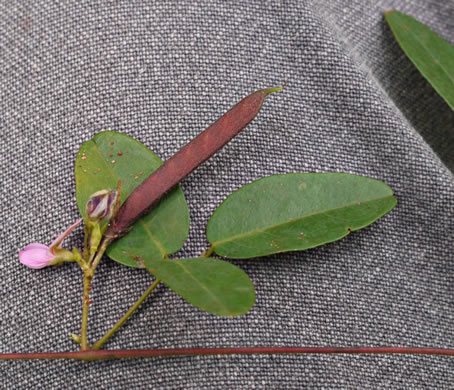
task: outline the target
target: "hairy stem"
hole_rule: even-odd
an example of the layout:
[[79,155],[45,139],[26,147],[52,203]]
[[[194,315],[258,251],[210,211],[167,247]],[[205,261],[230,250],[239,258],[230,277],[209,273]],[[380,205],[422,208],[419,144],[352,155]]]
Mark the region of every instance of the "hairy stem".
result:
[[22,353],[0,354],[0,360],[55,359],[99,360],[130,358],[143,358],[152,357],[175,356],[216,355],[280,354],[382,354],[429,355],[454,356],[454,349],[431,348],[409,347],[387,347],[256,347],[234,348],[193,348],[171,349],[150,349],[128,350],[92,350],[76,352]]
[[83,281],[83,301],[81,331],[81,341],[80,343],[81,347],[81,351],[87,350],[88,346],[87,338],[88,318],[88,311],[90,303],[89,292],[90,294],[92,276],[89,270],[84,270]]
[[93,260],[89,263],[91,263],[90,267],[93,273],[101,259],[105,251],[110,243],[111,243],[112,239],[107,237],[104,237]]
[[103,345],[123,324],[140,306],[145,300],[148,296],[157,286],[161,282],[157,278],[155,281],[145,292],[128,311],[105,335],[93,345],[92,350],[99,350]]
[[86,265],[82,264],[83,276],[83,304],[82,308],[81,331],[81,340],[80,344],[81,348],[81,351],[86,351],[88,348],[88,338],[87,334],[88,324],[88,317],[89,305],[91,304],[90,297],[90,293],[92,281],[94,274],[94,272],[106,249],[110,242],[109,238],[104,238],[97,252],[95,257],[91,263],[92,256],[90,256],[90,261],[88,261]]

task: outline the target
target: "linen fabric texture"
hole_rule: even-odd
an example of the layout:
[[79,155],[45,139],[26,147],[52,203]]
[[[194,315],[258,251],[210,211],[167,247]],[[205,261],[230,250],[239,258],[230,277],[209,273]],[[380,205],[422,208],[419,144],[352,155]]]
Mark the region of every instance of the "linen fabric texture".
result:
[[[315,249],[234,262],[248,273],[256,287],[257,303],[248,314],[237,318],[222,318],[199,311],[162,284],[104,348],[110,349],[203,347],[280,346],[427,346],[454,349],[454,246],[453,113],[404,55],[383,18],[384,10],[396,9],[414,16],[454,44],[454,2],[404,0],[360,1],[167,1],[69,2],[0,0],[0,170],[1,174],[0,353],[78,350],[68,334],[80,332],[82,273],[75,264],[40,270],[27,269],[19,263],[18,251],[33,241],[48,244],[79,216],[75,200],[74,163],[79,146],[102,130],[122,132],[139,140],[165,160],[243,97],[260,88],[279,86],[289,77],[285,90],[268,98],[258,117],[235,139],[181,183],[190,208],[191,228],[187,243],[174,258],[197,257],[207,246],[205,226],[214,209],[233,191],[254,180],[268,175],[295,172],[348,172],[382,180],[394,189],[399,205],[378,222],[339,241]],[[1,361],[0,387],[7,389],[97,389],[148,388],[171,389],[320,389],[453,388],[454,360],[448,357],[379,355],[229,355],[90,362],[68,361]],[[89,342],[98,340],[142,294],[154,279],[147,272],[122,266],[106,258],[102,260],[93,282],[89,322]],[[64,242],[68,249],[83,244],[82,228]]]

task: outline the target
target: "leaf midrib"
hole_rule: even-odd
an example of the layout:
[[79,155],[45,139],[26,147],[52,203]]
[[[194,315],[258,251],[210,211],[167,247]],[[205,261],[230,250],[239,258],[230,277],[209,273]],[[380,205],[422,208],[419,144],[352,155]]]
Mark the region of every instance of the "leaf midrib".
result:
[[164,259],[165,258],[169,255],[165,249],[162,245],[153,235],[149,228],[142,217],[138,220],[139,224],[140,222],[146,233],[153,242],[158,249],[161,253]]
[[95,149],[96,151],[99,155],[107,168],[108,171],[111,175],[113,179],[117,181],[120,180],[116,174],[112,166],[108,162],[101,151],[101,150],[98,144],[93,139],[93,144],[95,145]]
[[224,304],[223,305],[221,300],[219,300],[215,294],[203,284],[190,272],[186,266],[184,266],[183,262],[188,260],[174,260],[173,262],[181,268],[182,268],[185,273],[191,277],[191,279],[195,281],[199,287],[200,287],[209,294],[212,299],[219,304],[219,305],[226,313],[230,313],[230,311]]
[[[108,174],[112,175],[111,176],[114,180],[118,181],[118,179],[115,174],[115,172],[112,167],[113,166],[109,165],[98,145],[95,140],[90,140],[91,143],[92,141],[93,146],[93,150],[100,156],[100,160],[102,163],[107,169]],[[82,207],[80,208],[82,216],[85,216],[85,209],[86,208]],[[93,193],[89,194],[88,193],[85,203],[87,202],[92,194]],[[84,152],[87,153],[89,152]]]
[[266,227],[251,231],[235,235],[223,240],[212,242],[213,249],[218,245],[225,244],[225,243],[252,236],[256,234],[263,233],[278,227],[283,226],[291,222],[292,223],[297,222],[310,217],[317,215],[322,215],[332,211],[338,210],[356,205],[360,203],[361,205],[370,203],[371,202],[379,201],[385,199],[389,199],[394,197],[394,195],[391,195],[383,197],[374,199],[366,201],[358,202],[353,202],[347,205],[342,206],[308,214],[302,217],[293,218],[284,222],[266,226]]
[[[439,67],[445,73],[447,77],[451,82],[454,86],[454,76],[452,76],[444,66],[444,63],[440,62],[436,57],[434,57],[432,53],[428,48],[425,43],[422,42],[416,39],[417,42],[422,46],[427,53],[429,53],[430,58],[433,60],[432,66],[435,65]],[[414,34],[412,30],[410,28],[410,33],[416,38],[417,36],[418,35]],[[440,37],[440,39],[444,39],[442,38]]]
[[[436,65],[440,68],[450,81],[453,86],[454,84],[454,75],[452,76],[438,59],[433,56],[431,50],[429,50],[427,46],[419,40],[416,33],[415,34],[412,27],[407,30],[412,37],[413,37],[416,43],[425,50],[425,52],[429,54],[429,56],[433,61],[432,66]],[[402,48],[406,54],[410,59],[418,64],[417,66],[419,69],[420,65],[424,63],[414,57],[412,52],[405,47],[405,41],[403,45],[402,44],[403,39],[398,31],[397,33],[399,42]],[[434,86],[433,80],[430,79],[430,77],[427,77],[429,81],[434,87],[437,91],[441,88],[436,83]],[[428,29],[430,33],[435,34],[428,26],[422,25]],[[392,30],[396,32],[395,26],[391,26]],[[437,35],[435,37],[445,41],[444,39]]]

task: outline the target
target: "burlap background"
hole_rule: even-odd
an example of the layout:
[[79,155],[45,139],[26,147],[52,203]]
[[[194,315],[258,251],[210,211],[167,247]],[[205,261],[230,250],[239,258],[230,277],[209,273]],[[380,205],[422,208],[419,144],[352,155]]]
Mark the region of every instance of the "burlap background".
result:
[[[1,174],[0,301],[0,352],[57,351],[77,349],[67,335],[80,329],[81,273],[75,265],[35,271],[19,265],[17,251],[30,242],[48,243],[78,217],[73,176],[74,159],[80,144],[102,130],[120,131],[137,138],[165,160],[245,95],[259,88],[280,85],[288,75],[289,82],[284,92],[270,96],[258,118],[241,135],[182,183],[191,211],[191,235],[178,257],[197,256],[206,246],[204,228],[213,210],[230,192],[255,179],[275,173],[344,171],[377,178],[391,184],[399,200],[397,208],[377,223],[338,242],[312,250],[236,263],[249,273],[257,289],[257,305],[242,318],[226,319],[206,314],[192,307],[162,285],[105,348],[285,345],[379,345],[454,347],[454,244],[453,113],[400,51],[383,19],[383,12],[391,7],[412,14],[454,43],[454,5],[452,1],[245,1],[94,1],[78,2],[0,0],[0,170]],[[0,362],[0,387],[5,389],[114,388],[220,389],[327,388],[454,388],[454,362],[453,358],[405,356],[225,356],[173,358],[88,363],[67,361]],[[105,258],[95,278],[89,328],[91,342],[100,337],[142,293],[153,279],[145,272],[123,267]],[[66,244],[81,246],[80,230]]]

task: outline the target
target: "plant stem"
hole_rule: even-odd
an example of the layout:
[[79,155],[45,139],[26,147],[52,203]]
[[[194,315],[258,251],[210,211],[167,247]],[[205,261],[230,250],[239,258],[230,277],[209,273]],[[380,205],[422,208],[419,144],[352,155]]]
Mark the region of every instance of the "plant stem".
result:
[[82,308],[81,331],[81,340],[80,344],[81,348],[81,351],[86,351],[88,348],[88,339],[87,335],[88,323],[88,316],[89,306],[91,303],[90,299],[90,295],[91,285],[95,270],[105,251],[111,240],[107,238],[104,238],[100,246],[92,263],[90,264],[92,255],[87,263],[82,265],[83,275],[83,304]]
[[102,257],[109,244],[111,243],[112,239],[113,238],[104,237],[99,247],[95,257],[91,263],[90,267],[93,273],[96,268]]
[[192,348],[170,349],[149,349],[127,350],[92,350],[76,352],[23,353],[18,353],[0,354],[0,360],[55,359],[99,360],[130,358],[137,358],[175,356],[214,355],[223,355],[278,354],[391,354],[424,355],[454,356],[454,349],[431,348],[409,347],[392,347],[389,346],[385,347],[255,347],[233,348]]
[[87,338],[88,316],[88,311],[90,303],[89,292],[90,294],[92,275],[89,270],[84,270],[83,279],[83,304],[82,313],[81,336],[81,351],[87,350],[88,345]]
[[123,324],[140,306],[145,300],[148,296],[157,286],[161,282],[157,278],[155,281],[128,311],[105,335],[92,346],[91,350],[99,350],[108,339],[120,328]]

